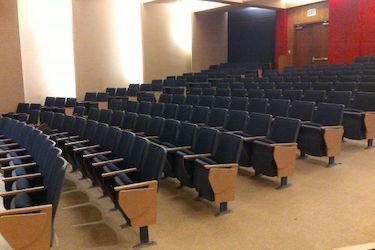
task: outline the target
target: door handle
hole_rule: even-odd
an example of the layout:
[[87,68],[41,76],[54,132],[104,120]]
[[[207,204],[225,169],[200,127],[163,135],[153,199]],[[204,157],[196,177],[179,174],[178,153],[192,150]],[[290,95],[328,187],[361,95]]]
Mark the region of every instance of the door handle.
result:
[[314,55],[312,58],[312,62],[319,61],[328,61],[328,58],[326,57],[316,58]]

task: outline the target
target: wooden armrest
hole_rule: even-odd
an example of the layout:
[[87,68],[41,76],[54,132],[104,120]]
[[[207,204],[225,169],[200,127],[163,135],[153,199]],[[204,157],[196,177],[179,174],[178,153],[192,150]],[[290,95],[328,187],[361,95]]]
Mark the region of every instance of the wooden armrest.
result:
[[275,161],[277,168],[277,175],[280,177],[284,177],[293,175],[294,171],[296,158],[297,148],[297,143],[285,143],[285,145],[283,144],[273,144],[274,146],[273,157]]
[[110,172],[106,173],[103,173],[102,176],[104,178],[111,177],[121,173],[126,173],[135,172],[138,170],[135,168],[127,168],[129,169],[124,169]]
[[231,168],[240,166],[236,163],[228,163],[226,164],[217,164],[209,165],[205,165],[203,166],[207,169],[214,168]]
[[99,152],[88,154],[83,155],[84,160],[85,159],[94,157],[98,155],[107,155],[112,153],[112,151],[102,151],[104,152]]
[[67,142],[63,145],[68,146],[69,146],[82,143],[86,143],[90,141],[86,139],[87,140],[82,140],[71,142]]
[[327,127],[323,127],[324,134],[323,135],[324,141],[326,145],[326,152],[328,157],[334,157],[340,154],[341,151],[342,139],[344,133],[344,129],[343,126],[325,126]]
[[146,136],[147,139],[155,139],[159,137],[160,136]]
[[53,137],[61,135],[66,135],[69,133],[67,132],[59,132],[61,133],[56,133],[48,135],[51,137]]
[[31,163],[27,163],[15,165],[10,165],[1,167],[1,169],[2,171],[11,170],[15,169],[19,167],[33,167],[37,166],[37,163],[33,162]]
[[236,131],[225,131],[225,133],[230,134],[242,132],[243,131],[240,130]]
[[19,152],[26,151],[26,149],[25,148],[21,148],[19,149],[12,149],[8,150],[0,151],[0,154],[6,154],[14,152]]
[[7,177],[0,179],[1,181],[8,182],[12,182],[22,178],[24,178],[28,179],[42,176],[41,173],[32,173],[34,174],[29,174],[21,175],[17,176]]
[[343,129],[343,126],[339,125],[337,126],[323,126],[320,128],[325,129]]
[[374,139],[375,137],[375,112],[365,112],[364,117],[364,123],[366,131],[366,139]]
[[86,146],[78,148],[74,148],[73,151],[76,152],[83,151],[87,149],[91,149],[100,147],[100,145],[96,144],[97,145]]
[[0,148],[7,147],[16,146],[20,145],[17,143],[11,143],[7,144],[4,144],[0,145]]
[[71,136],[59,138],[56,139],[56,141],[62,141],[70,139],[76,139],[80,137],[77,135],[74,136]]
[[297,143],[273,143],[275,144],[270,144],[274,147],[279,146],[286,147],[290,147],[297,146]]
[[24,155],[20,156],[10,157],[4,158],[0,158],[0,162],[6,162],[16,159],[22,159],[31,158],[31,155]]
[[32,192],[38,192],[44,190],[44,186],[39,186],[35,187],[29,188],[19,190],[15,190],[6,192],[0,192],[0,196],[4,197],[17,195],[18,193],[27,192],[27,193]]
[[240,135],[236,135],[242,137],[243,140],[246,141],[252,141],[253,140],[266,138],[266,136],[257,136],[243,137]]
[[123,162],[124,160],[124,158],[118,158],[116,159],[106,160],[98,162],[92,163],[92,167],[100,167],[104,166],[109,163],[116,163]]
[[168,152],[175,151],[187,149],[191,149],[191,146],[180,146],[182,147],[178,147],[166,148],[167,153]]
[[156,184],[157,186],[157,181],[155,180],[151,180],[153,181],[148,181],[137,183],[126,185],[114,187],[115,191],[120,191],[132,189],[143,187],[147,187],[151,185],[155,185]]
[[211,153],[202,153],[204,154],[199,154],[185,155],[183,156],[185,160],[186,159],[192,159],[202,157],[210,157],[211,155]]

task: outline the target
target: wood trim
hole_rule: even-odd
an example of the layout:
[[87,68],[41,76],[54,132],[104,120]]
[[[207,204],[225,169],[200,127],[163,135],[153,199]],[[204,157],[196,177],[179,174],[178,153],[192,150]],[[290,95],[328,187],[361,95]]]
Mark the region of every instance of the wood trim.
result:
[[115,171],[112,171],[107,173],[103,173],[102,176],[104,178],[105,178],[117,175],[117,174],[124,173],[136,172],[138,170],[135,168],[128,168],[126,169],[119,170]]
[[31,162],[33,163],[29,163],[14,165],[9,165],[1,167],[1,170],[12,170],[19,167],[32,167],[37,166],[37,163],[35,162]]
[[98,102],[98,108],[101,109],[108,109],[108,101],[104,101],[102,102]]
[[365,112],[364,117],[364,122],[366,130],[366,139],[374,139],[375,137],[375,112]]
[[6,210],[7,211],[0,211],[0,232],[7,241],[10,246],[14,249],[43,250],[50,249],[51,230],[52,220],[52,205],[44,205],[42,206],[36,206],[27,208]]
[[123,162],[124,160],[124,158],[116,158],[118,159],[107,160],[99,162],[92,163],[92,167],[101,167],[109,163],[116,163]]
[[8,182],[15,181],[18,179],[24,178],[28,179],[42,176],[41,173],[32,173],[34,174],[29,174],[21,175],[17,176],[7,177],[0,179],[0,181]]
[[[119,198],[118,202],[123,211],[130,220],[132,227],[141,227],[153,224],[156,224],[157,210],[157,181],[153,181],[145,183],[137,183],[141,185],[133,189],[127,189],[119,191]],[[126,186],[131,186],[130,184]]]
[[78,152],[83,151],[87,149],[91,149],[100,147],[100,145],[89,145],[91,146],[86,146],[78,148],[74,148],[73,150],[74,152]]
[[0,148],[6,147],[17,146],[18,146],[18,143],[11,143],[7,144],[4,144],[0,145]]
[[204,153],[202,154],[196,154],[188,155],[184,155],[183,158],[188,160],[191,159],[202,157],[210,157],[211,155],[211,153]]
[[208,178],[210,184],[214,192],[215,202],[219,203],[223,202],[232,201],[235,199],[235,193],[236,181],[238,169],[238,164],[237,166],[233,166],[225,168],[210,168]]
[[63,145],[68,146],[69,146],[82,143],[86,143],[90,141],[86,139],[87,140],[82,140],[71,142],[67,142]]
[[27,150],[25,148],[21,148],[19,149],[12,149],[8,150],[0,151],[0,154],[7,154],[13,152],[22,152]]
[[85,159],[94,157],[98,155],[107,155],[112,153],[112,151],[102,151],[104,152],[99,152],[88,154],[83,155],[84,160]]
[[23,155],[21,156],[10,157],[4,158],[2,158],[1,157],[0,162],[6,162],[16,159],[22,159],[31,158],[31,155]]
[[334,126],[330,127],[324,127],[324,133],[323,135],[327,150],[327,156],[330,157],[334,157],[340,154],[341,151],[342,139],[344,133],[344,129],[343,126]]
[[273,156],[277,167],[277,173],[279,177],[291,176],[294,172],[296,158],[297,148],[297,143],[292,144],[294,145],[287,143],[289,144],[281,145],[283,144],[278,144],[274,146]]
[[4,197],[9,196],[13,196],[19,193],[26,192],[38,192],[44,190],[44,186],[39,186],[35,187],[29,188],[19,190],[15,190],[11,191],[3,192],[0,193],[0,196]]

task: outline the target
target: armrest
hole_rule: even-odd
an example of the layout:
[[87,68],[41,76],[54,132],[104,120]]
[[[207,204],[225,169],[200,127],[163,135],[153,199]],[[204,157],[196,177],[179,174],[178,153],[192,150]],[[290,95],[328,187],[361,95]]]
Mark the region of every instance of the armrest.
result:
[[135,134],[139,136],[144,135],[146,133],[144,132],[136,132]]
[[118,159],[107,160],[98,162],[92,163],[92,167],[100,167],[104,166],[109,163],[119,163],[124,161],[124,158],[116,158]]
[[69,146],[82,143],[86,143],[90,141],[86,139],[87,140],[81,140],[72,142],[68,142],[63,145],[68,146]]
[[166,151],[169,152],[181,150],[187,149],[191,149],[191,146],[180,146],[182,147],[178,147],[166,148]]
[[102,151],[104,152],[99,152],[88,154],[83,155],[84,160],[85,159],[94,157],[98,155],[107,155],[112,153],[112,151]]
[[185,155],[183,156],[185,160],[186,159],[192,159],[202,157],[210,157],[211,155],[211,153],[202,153],[204,154],[199,154]]
[[137,183],[126,185],[114,187],[115,191],[119,191],[132,189],[136,189],[142,187],[147,187],[151,185],[155,185],[156,184],[157,186],[157,181],[155,180],[152,181],[148,181]]
[[146,136],[147,139],[155,139],[159,137],[160,136]]
[[225,133],[230,134],[242,132],[241,130],[236,130],[238,131],[225,131]]
[[327,156],[329,157],[333,157],[338,155],[341,151],[342,139],[344,132],[344,130],[343,126],[325,126],[327,127],[323,127],[324,132],[323,136],[326,147]]
[[110,172],[106,173],[103,173],[102,176],[104,178],[111,177],[121,173],[128,173],[135,172],[138,170],[135,168],[127,168],[129,169],[124,169]]
[[13,140],[9,138],[5,138],[7,139],[0,139],[0,141],[5,142],[9,142]]
[[59,132],[61,133],[56,133],[48,135],[51,137],[53,137],[61,135],[66,135],[69,133],[67,132]]
[[284,177],[293,175],[294,171],[296,158],[297,148],[297,143],[286,143],[284,144],[280,143],[278,144],[273,144],[274,148],[273,155],[277,168],[277,175],[280,177]]
[[313,126],[306,124],[302,124],[301,127],[303,127],[316,130],[321,130],[324,128],[322,127]]
[[236,135],[242,137],[243,140],[246,141],[253,141],[253,140],[266,138],[266,136],[257,136],[243,137],[240,135]]
[[41,173],[34,173],[32,174],[28,174],[17,176],[8,177],[0,179],[0,181],[8,182],[12,182],[22,178],[24,178],[28,179],[42,176]]
[[19,193],[25,192],[29,193],[34,192],[38,192],[44,190],[44,186],[38,186],[36,187],[28,188],[19,190],[15,190],[6,192],[0,192],[0,196],[2,197],[13,196],[17,195]]
[[74,152],[78,152],[83,151],[87,149],[91,149],[100,147],[100,145],[96,144],[97,145],[83,146],[85,147],[75,148],[73,150]]
[[71,136],[59,138],[56,139],[56,141],[61,141],[71,139],[75,139],[80,137],[77,135],[75,136]]
[[375,112],[365,112],[364,123],[366,131],[366,139],[371,139],[375,138]]
[[12,149],[8,150],[0,151],[0,154],[6,154],[14,152],[22,152],[27,150],[25,148],[21,148],[19,149]]
[[23,155],[21,156],[10,157],[4,158],[0,158],[0,163],[2,162],[6,162],[16,159],[20,159],[31,158],[31,155]]
[[228,164],[219,164],[215,165],[211,165],[212,167],[208,169],[209,173],[208,174],[208,179],[211,187],[214,193],[214,201],[218,203],[232,201],[235,197],[235,190],[238,168],[238,164],[234,163]]
[[339,125],[337,126],[323,126],[320,128],[325,129],[343,129],[343,126]]
[[203,166],[207,169],[214,168],[231,168],[240,166],[236,163],[228,163],[226,164],[217,164],[209,165],[205,165]]
[[11,143],[7,144],[4,144],[0,145],[0,148],[7,147],[16,146],[20,145],[17,143]]
[[32,163],[28,163],[15,165],[5,166],[1,167],[1,169],[2,171],[11,170],[15,169],[19,167],[33,167],[37,166],[37,163],[33,162]]

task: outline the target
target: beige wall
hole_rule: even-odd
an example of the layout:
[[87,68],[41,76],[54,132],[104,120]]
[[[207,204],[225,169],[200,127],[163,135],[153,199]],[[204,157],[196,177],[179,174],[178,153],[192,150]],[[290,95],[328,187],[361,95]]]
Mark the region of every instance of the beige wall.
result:
[[209,12],[207,13],[201,12],[193,14],[193,36],[192,57],[192,61],[193,71],[196,72],[209,67],[209,65],[221,63],[227,61],[228,34],[227,33],[228,27],[227,29],[228,24],[227,13],[223,12]]
[[75,59],[76,82],[77,98],[81,100],[86,92],[91,91],[95,92],[104,91],[106,87],[116,87],[127,86],[126,80],[121,72],[121,68],[117,59],[116,42],[116,38],[114,33],[113,20],[113,1],[109,0],[73,0],[73,31]]
[[177,75],[191,71],[191,53],[184,52],[173,40],[171,34],[171,28],[170,23],[173,21],[170,14],[170,10],[168,4],[144,4],[142,11],[143,43],[144,77],[144,82],[149,82],[153,79],[162,79],[169,75]]
[[0,98],[1,102],[0,109],[0,114],[15,110],[18,102],[24,102],[24,95],[21,58],[18,22],[17,1],[13,0],[1,0],[0,3],[0,87],[1,85]]

